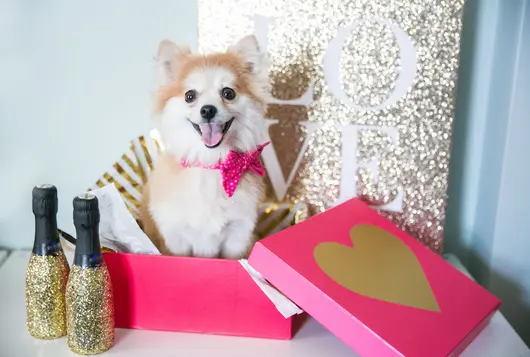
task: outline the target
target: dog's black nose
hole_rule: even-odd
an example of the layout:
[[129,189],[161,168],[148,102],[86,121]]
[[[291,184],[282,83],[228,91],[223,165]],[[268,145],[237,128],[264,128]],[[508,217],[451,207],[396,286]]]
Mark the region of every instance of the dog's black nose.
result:
[[217,112],[217,108],[215,106],[211,105],[204,105],[200,110],[201,117],[209,121],[214,118]]

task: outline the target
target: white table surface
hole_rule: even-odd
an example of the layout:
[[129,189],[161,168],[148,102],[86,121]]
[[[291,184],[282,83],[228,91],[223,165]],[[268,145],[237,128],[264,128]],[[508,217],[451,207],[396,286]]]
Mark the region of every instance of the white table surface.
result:
[[[192,334],[116,329],[116,346],[100,356],[145,357],[251,357],[357,357],[358,355],[314,320],[310,319],[291,341],[281,341],[235,337],[199,335]],[[0,268],[0,357],[54,357],[77,356],[68,349],[65,338],[52,341],[41,341],[31,338],[26,329],[25,320],[24,275],[30,252],[12,252]],[[530,351],[501,314],[497,312],[488,326],[466,350],[461,357],[530,357]],[[461,265],[453,256],[448,260],[462,270]]]

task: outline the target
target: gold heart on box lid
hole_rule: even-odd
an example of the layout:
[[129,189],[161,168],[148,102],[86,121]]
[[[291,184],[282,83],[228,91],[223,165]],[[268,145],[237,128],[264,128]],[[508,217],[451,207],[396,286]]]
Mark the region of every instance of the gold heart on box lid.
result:
[[435,312],[441,312],[438,303],[422,267],[415,255],[403,241],[386,231],[378,227],[370,225],[357,225],[350,229],[350,237],[354,247],[332,242],[324,242],[317,245],[314,251],[314,257],[318,265],[328,277],[343,287],[358,294],[387,302]]

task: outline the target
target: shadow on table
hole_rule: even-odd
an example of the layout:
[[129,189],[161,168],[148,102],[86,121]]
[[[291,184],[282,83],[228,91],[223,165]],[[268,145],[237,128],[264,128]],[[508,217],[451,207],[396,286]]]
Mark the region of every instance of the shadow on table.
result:
[[307,323],[309,319],[309,315],[306,313],[304,313],[299,315],[295,315],[293,318],[293,338],[297,338],[302,327]]
[[119,328],[121,329],[115,329],[115,341],[114,346],[117,346],[121,344],[122,343],[126,343],[126,339],[127,340],[129,335],[134,331],[130,329]]
[[526,301],[524,297],[524,293],[520,283],[493,269],[477,254],[469,252],[469,266],[474,268],[472,274],[477,277],[477,281],[484,286],[495,295],[502,300],[501,311],[511,325],[527,345],[530,346],[530,302]]
[[525,300],[522,289],[518,283],[498,273],[493,271],[490,277],[490,288],[494,294],[499,297],[502,301],[501,311],[506,318],[515,330],[521,337],[527,346],[530,346],[530,303],[527,299]]

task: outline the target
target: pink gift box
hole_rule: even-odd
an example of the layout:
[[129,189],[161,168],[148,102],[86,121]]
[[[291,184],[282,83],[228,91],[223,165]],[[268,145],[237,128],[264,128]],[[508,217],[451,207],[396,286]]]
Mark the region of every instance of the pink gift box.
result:
[[238,261],[228,260],[206,259],[115,253],[104,253],[104,258],[109,270],[113,285],[115,306],[116,327],[123,328],[243,336],[276,339],[290,339],[293,334],[293,318],[284,318]]
[[359,354],[363,356],[388,357],[437,357],[458,356],[484,328],[500,305],[500,301],[486,290],[450,265],[439,256],[405,233],[360,200],[353,199],[261,241],[254,248],[248,262],[277,288]]
[[[362,356],[389,357],[437,357],[458,356],[484,328],[501,303],[497,298],[446,262],[442,258],[402,231],[361,201],[354,199],[258,242],[251,253],[249,263],[274,286]],[[295,327],[305,316],[285,319],[238,261],[113,253],[103,253],[115,288],[116,327],[126,328],[243,336],[286,340],[293,337]]]

